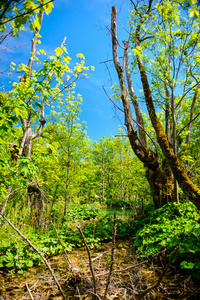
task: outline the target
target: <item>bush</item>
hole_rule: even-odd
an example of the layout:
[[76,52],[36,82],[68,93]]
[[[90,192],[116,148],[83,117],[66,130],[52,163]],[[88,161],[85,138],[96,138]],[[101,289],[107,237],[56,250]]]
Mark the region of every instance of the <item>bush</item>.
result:
[[191,203],[169,203],[159,209],[155,210],[150,210],[146,219],[143,220],[144,226],[136,233],[136,237],[134,242],[134,246],[137,247],[137,252],[142,251],[143,256],[155,255],[164,249],[166,249],[169,254],[177,245],[181,245],[179,251],[174,261],[182,268],[191,270],[194,277],[200,279],[200,260],[199,256],[200,250],[200,223],[199,225],[200,216],[199,212],[195,206]]

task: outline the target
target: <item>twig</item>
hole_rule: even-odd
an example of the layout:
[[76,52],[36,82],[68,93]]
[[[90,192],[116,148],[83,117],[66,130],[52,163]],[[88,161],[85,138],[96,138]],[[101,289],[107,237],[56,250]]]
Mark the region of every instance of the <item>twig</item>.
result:
[[96,296],[96,281],[94,272],[92,263],[91,259],[91,255],[90,250],[86,241],[83,233],[80,227],[81,226],[76,225],[78,226],[76,226],[79,231],[81,235],[85,246],[87,251],[89,260],[89,264],[93,280],[94,295],[95,294]]
[[101,299],[99,295],[92,292],[93,291],[87,291],[97,297],[99,300],[102,300],[102,297]]
[[27,282],[26,283],[26,287],[31,299],[34,300],[34,299],[30,290]]
[[102,86],[102,87],[105,93],[109,99],[114,105],[117,109],[124,113],[124,110],[123,110],[118,106],[116,104],[111,98],[106,91],[103,85]]
[[19,235],[34,249],[40,256],[46,265],[50,272],[59,290],[62,295],[64,300],[67,300],[67,298],[66,298],[63,290],[55,274],[53,269],[52,269],[50,264],[47,260],[37,248],[33,245],[29,239],[25,236],[10,222],[4,215],[0,213],[0,217],[1,215],[5,220]]
[[115,247],[116,231],[116,213],[114,213],[113,227],[112,240],[111,257],[111,259],[110,270],[108,275],[107,282],[104,294],[103,299],[106,300],[109,286],[110,284],[111,277],[113,272],[114,262],[114,255]]
[[[122,269],[117,270],[113,270],[113,274],[118,273],[129,270],[130,269],[135,268],[149,261],[147,260],[144,261],[135,265],[130,266]],[[103,273],[102,273],[95,275],[98,277],[107,275],[109,272],[110,271]]]
[[79,290],[79,289],[76,285],[76,289],[80,300],[81,300],[81,296]]
[[7,203],[12,191],[12,185],[10,184],[7,191],[7,195],[4,203],[3,204],[3,205],[0,212],[0,217],[3,215],[6,207]]
[[58,234],[56,227],[52,221],[49,221],[52,225],[53,226],[56,233],[58,239],[63,249],[65,256],[64,256],[67,263],[70,269],[72,268],[71,262],[66,251],[64,246]]
[[180,245],[176,246],[168,262],[159,278],[157,282],[150,287],[141,292],[138,297],[138,300],[142,299],[143,297],[153,289],[159,286],[161,282],[161,281],[167,272],[167,271],[171,264],[173,259],[177,253],[180,247]]
[[[109,62],[113,62],[113,59],[111,59],[106,61],[100,62],[98,63],[101,64]],[[122,56],[120,57],[118,58],[120,59],[124,57]]]
[[106,254],[111,251],[110,248],[109,250],[100,254],[96,257],[92,259],[92,262],[98,259],[102,256]]
[[30,14],[40,8],[51,2],[55,1],[53,0],[51,0],[47,2],[36,7],[36,8],[29,10],[28,11],[23,13],[19,15],[17,15],[14,17],[7,20],[3,22],[0,22],[0,26],[1,25],[8,23],[17,18],[19,18],[28,14]]

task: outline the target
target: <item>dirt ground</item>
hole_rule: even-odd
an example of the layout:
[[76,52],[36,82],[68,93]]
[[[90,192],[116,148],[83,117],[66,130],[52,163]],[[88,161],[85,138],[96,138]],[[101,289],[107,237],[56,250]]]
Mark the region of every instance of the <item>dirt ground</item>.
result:
[[[114,270],[109,287],[107,297],[108,300],[117,299],[121,300],[138,299],[140,292],[151,286],[159,279],[164,267],[161,263],[145,261],[135,254],[129,242],[121,241],[117,241],[115,252]],[[23,275],[4,272],[0,273],[0,300],[26,300],[30,299],[39,300],[51,300],[49,299],[59,300],[63,299],[48,269],[43,265],[31,268],[22,274]],[[84,300],[94,299],[94,295],[93,282],[89,266],[88,256],[85,248],[79,248],[68,254],[72,264],[78,268],[79,272],[73,276],[69,273],[67,265],[63,255],[55,256],[50,259],[51,265],[63,289],[67,300],[78,299]],[[192,280],[191,276],[181,274],[176,269],[171,266],[161,283],[157,288],[151,290],[143,299],[178,299],[182,300],[186,299],[195,300],[200,299],[200,285]],[[96,299],[103,299],[107,280],[111,257],[111,243],[107,243],[95,250],[91,251],[92,260],[96,281]]]

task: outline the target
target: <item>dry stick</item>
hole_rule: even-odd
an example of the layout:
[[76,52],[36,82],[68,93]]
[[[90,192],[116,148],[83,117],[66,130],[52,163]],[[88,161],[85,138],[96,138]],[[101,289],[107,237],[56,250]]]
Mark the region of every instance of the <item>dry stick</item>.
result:
[[99,298],[97,299],[102,300],[98,294],[94,294],[93,292],[89,291],[89,293],[90,293],[95,296],[97,297],[95,298]]
[[82,237],[84,243],[87,250],[89,260],[89,264],[93,280],[94,292],[95,296],[96,294],[96,281],[94,272],[92,263],[91,259],[91,255],[90,250],[88,246],[83,233],[80,227],[81,226],[76,225],[78,226],[76,226],[80,233]]
[[0,217],[3,215],[6,208],[7,203],[12,191],[12,185],[10,184],[7,191],[7,195],[4,203],[3,204],[3,205],[0,212]]
[[[144,261],[135,265],[130,266],[122,269],[116,270],[113,271],[113,274],[123,272],[133,268],[135,268],[149,261],[147,260]],[[102,273],[95,275],[98,276],[103,276],[108,274],[110,272],[104,272],[106,273]]]
[[138,300],[142,299],[143,297],[153,289],[159,286],[161,282],[161,281],[167,272],[167,271],[171,264],[173,259],[177,253],[180,247],[180,245],[176,246],[169,260],[162,273],[157,282],[150,287],[140,293],[138,297]]
[[80,300],[81,300],[81,296],[79,290],[79,289],[76,285],[76,289]]
[[115,247],[116,231],[116,213],[114,213],[113,227],[112,240],[111,256],[111,260],[110,269],[107,280],[107,282],[105,290],[103,299],[106,300],[107,296],[108,289],[110,284],[111,276],[113,272],[114,262],[114,253]]
[[70,271],[72,267],[71,262],[66,251],[64,246],[58,234],[56,227],[52,221],[49,221],[52,225],[53,226],[56,233],[58,239],[62,247],[65,254],[65,256],[64,256],[67,263],[70,269]]
[[26,287],[30,296],[31,300],[35,300],[34,299],[30,290],[27,282],[26,283]]
[[50,264],[47,260],[37,248],[32,244],[30,240],[19,231],[6,217],[0,213],[0,217],[1,215],[5,220],[19,235],[34,249],[40,256],[46,265],[50,272],[59,290],[62,295],[64,300],[67,300],[67,298],[66,298],[63,290],[59,282],[58,281],[57,277],[56,277],[54,272]]
[[109,249],[109,250],[104,252],[100,254],[96,257],[92,259],[92,262],[100,258],[104,255],[111,251],[111,249]]

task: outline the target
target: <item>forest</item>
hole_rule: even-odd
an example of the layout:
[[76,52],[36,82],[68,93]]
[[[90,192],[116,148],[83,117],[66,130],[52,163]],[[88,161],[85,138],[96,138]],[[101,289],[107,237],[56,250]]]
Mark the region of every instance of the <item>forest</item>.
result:
[[[14,54],[5,71],[1,56],[0,117],[0,300],[19,299],[61,299],[98,299],[102,300],[121,299],[200,299],[200,171],[200,25],[199,0],[128,0],[127,20],[120,20],[118,4],[110,7],[110,23],[106,28],[110,41],[112,57],[110,72],[115,74],[117,81],[107,88],[103,87],[105,99],[111,102],[116,113],[123,115],[123,124],[119,123],[118,130],[107,135],[97,140],[90,139],[87,132],[87,119],[82,122],[82,110],[84,98],[77,90],[81,80],[87,80],[89,72],[95,74],[95,66],[87,66],[87,57],[77,49],[76,61],[69,56],[65,38],[50,55],[46,53],[41,42],[41,29],[54,9],[57,0],[1,0],[0,5],[0,54],[8,52],[7,41],[17,41],[26,29],[31,40],[29,59],[16,65]],[[120,26],[124,31],[124,38],[117,32]],[[108,68],[106,53],[104,64]],[[9,82],[12,75],[16,79]]]

